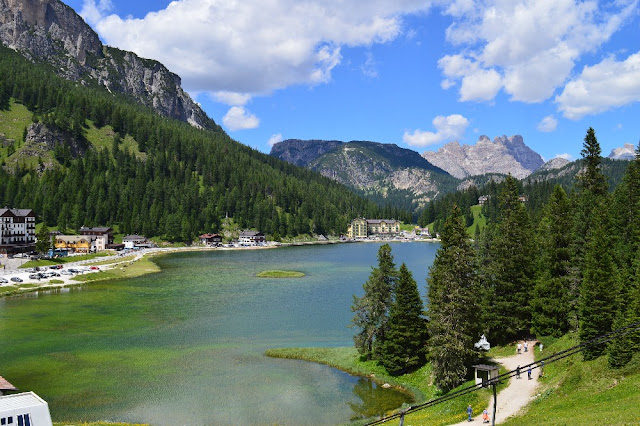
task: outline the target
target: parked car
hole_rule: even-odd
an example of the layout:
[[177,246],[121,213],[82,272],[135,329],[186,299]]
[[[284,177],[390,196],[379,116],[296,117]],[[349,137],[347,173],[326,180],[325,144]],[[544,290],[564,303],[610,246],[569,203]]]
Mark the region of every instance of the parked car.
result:
[[37,275],[39,274],[33,274],[33,273],[29,275],[29,279],[39,279],[41,278]]
[[0,277],[0,283],[8,283],[8,280],[6,278]]
[[23,280],[21,278],[17,277],[12,277],[10,280],[13,282],[23,282]]
[[53,265],[48,268],[50,269],[61,269],[63,267],[62,264],[56,264],[58,265]]
[[98,270],[101,269],[97,266],[92,266],[91,265],[90,270]]

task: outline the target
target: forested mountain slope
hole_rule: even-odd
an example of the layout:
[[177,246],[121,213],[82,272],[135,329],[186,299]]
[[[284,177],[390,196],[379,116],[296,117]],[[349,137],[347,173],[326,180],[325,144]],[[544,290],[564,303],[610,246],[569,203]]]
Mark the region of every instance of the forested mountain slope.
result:
[[387,203],[406,210],[413,211],[439,195],[456,189],[460,181],[432,164],[414,151],[392,144],[364,141],[352,141],[348,142],[315,140],[309,141],[291,139],[274,144],[271,155],[289,162],[309,168],[359,191],[368,198],[382,205]]
[[254,227],[269,234],[282,236],[308,233],[339,234],[354,216],[376,217],[379,211],[373,203],[364,200],[334,181],[251,149],[234,141],[221,131],[199,129],[179,121],[162,117],[150,109],[104,89],[81,86],[60,78],[46,65],[35,65],[11,49],[0,47],[0,110],[6,117],[21,109],[25,127],[21,132],[11,125],[13,118],[0,123],[0,163],[0,205],[31,208],[50,226],[75,229],[81,226],[119,224],[121,232],[160,236],[171,240],[190,241],[201,232],[218,231],[222,218],[231,217],[242,227]]

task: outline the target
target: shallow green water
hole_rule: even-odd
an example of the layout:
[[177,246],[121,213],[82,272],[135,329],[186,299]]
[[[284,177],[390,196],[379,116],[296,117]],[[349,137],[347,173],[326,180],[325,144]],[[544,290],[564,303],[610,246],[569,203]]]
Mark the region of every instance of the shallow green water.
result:
[[[22,390],[33,390],[48,401],[54,419],[145,422],[157,425],[252,424],[333,424],[395,408],[407,400],[407,394],[381,388],[365,379],[357,378],[328,367],[307,362],[266,358],[263,354],[267,348],[291,346],[351,346],[353,330],[347,327],[351,318],[350,306],[353,294],[362,295],[362,286],[375,262],[379,244],[365,243],[249,251],[190,252],[167,256],[157,259],[164,272],[135,279],[89,285],[55,293],[30,295],[0,300],[0,373]],[[424,295],[425,279],[438,245],[424,243],[392,243],[396,263],[406,262]],[[278,279],[256,278],[255,274],[267,269],[294,269],[307,274],[301,278]]]

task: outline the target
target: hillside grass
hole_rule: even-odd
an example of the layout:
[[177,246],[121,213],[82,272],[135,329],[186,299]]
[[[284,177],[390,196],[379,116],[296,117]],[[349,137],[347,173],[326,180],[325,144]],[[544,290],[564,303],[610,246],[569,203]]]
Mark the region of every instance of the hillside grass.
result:
[[[636,354],[631,362],[625,367],[618,370],[610,369],[607,364],[607,357],[603,356],[593,361],[583,361],[581,354],[577,354],[558,361],[545,365],[544,374],[538,392],[538,396],[521,415],[508,420],[505,425],[533,424],[538,425],[580,425],[584,424],[597,425],[640,425],[640,354]],[[579,343],[577,336],[574,332],[559,339],[543,339],[544,352],[536,351],[536,360],[571,347]]]
[[[109,125],[99,128],[94,125],[95,124],[88,119],[86,134],[87,140],[94,146],[101,149],[107,149],[111,152],[113,145],[113,138],[115,134],[113,128]],[[138,144],[134,138],[127,134],[126,136],[122,137],[119,145],[119,149],[127,151],[135,155],[137,159],[142,159],[146,157],[146,154],[140,152]]]
[[[384,368],[375,361],[363,361],[354,347],[315,348],[282,348],[266,350],[265,355],[270,357],[302,360],[324,364],[339,369],[355,376],[368,377],[380,384],[387,383],[395,387],[411,392],[416,400],[415,405],[441,396],[436,388],[432,383],[432,371],[431,364],[427,364],[415,372],[399,376],[390,376]],[[437,405],[437,406],[410,414],[405,417],[405,424],[414,424],[445,425],[464,420],[466,416],[465,409],[470,404],[475,412],[481,412],[487,405],[492,394],[490,389],[482,389]],[[471,385],[475,382],[469,381],[452,391]],[[389,425],[398,425],[398,420],[388,422]],[[505,381],[499,388],[506,385]]]
[[481,232],[486,226],[486,218],[482,214],[482,206],[477,205],[470,207],[474,220],[471,226],[467,227],[467,233],[472,239],[475,235],[475,228],[477,224]]
[[[32,114],[25,106],[20,103],[16,103],[12,98],[10,101],[10,108],[7,110],[0,110],[0,134],[4,135],[6,139],[11,139],[15,141],[15,148],[18,149],[18,145],[23,143],[22,140],[24,131],[32,121]],[[0,142],[0,159],[4,159],[7,158],[8,146],[6,147]]]

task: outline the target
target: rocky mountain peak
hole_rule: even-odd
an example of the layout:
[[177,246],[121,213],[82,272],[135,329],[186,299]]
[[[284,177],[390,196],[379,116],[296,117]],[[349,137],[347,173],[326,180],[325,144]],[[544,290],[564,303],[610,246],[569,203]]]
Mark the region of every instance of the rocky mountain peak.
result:
[[98,36],[73,9],[58,0],[0,0],[0,42],[5,45],[21,53],[30,60],[49,63],[59,75],[67,79],[85,84],[96,83],[104,86],[113,91],[130,95],[139,102],[152,108],[162,115],[188,122],[196,127],[220,129],[190,97],[182,88],[180,78],[157,61],[140,58],[133,53],[102,45]]
[[436,151],[427,151],[422,154],[429,162],[458,178],[462,179],[469,176],[493,173],[510,174],[517,178],[524,178],[541,166],[544,162],[541,156],[527,146],[521,135],[514,135],[509,137],[505,135],[496,137],[492,142],[487,135],[481,135],[475,145],[461,145],[456,141],[448,143]]
[[609,155],[608,158],[612,159],[621,160],[631,160],[635,159],[635,149],[634,145],[630,143],[626,143],[623,147],[614,148]]

